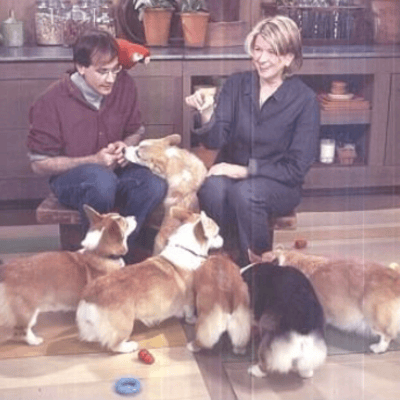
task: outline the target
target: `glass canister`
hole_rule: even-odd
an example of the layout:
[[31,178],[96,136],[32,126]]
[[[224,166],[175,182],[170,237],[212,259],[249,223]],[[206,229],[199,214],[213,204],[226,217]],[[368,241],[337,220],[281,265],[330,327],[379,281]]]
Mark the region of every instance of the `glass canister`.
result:
[[64,20],[63,11],[60,0],[39,0],[36,4],[35,23],[37,45],[63,45],[63,24]]
[[95,23],[97,28],[108,32],[115,37],[116,35],[116,29],[114,15],[114,11],[112,1],[106,0],[99,0],[96,15],[96,19]]
[[71,10],[68,15],[68,18],[65,19],[63,36],[64,38],[64,45],[68,46],[72,46],[80,35],[87,30],[93,27],[94,25],[92,7],[85,1],[80,1],[80,2],[73,4]]

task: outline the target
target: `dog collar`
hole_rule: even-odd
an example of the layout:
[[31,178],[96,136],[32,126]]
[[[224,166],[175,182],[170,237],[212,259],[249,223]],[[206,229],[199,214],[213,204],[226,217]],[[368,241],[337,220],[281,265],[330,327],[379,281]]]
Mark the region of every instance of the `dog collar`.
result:
[[207,259],[207,256],[206,256],[199,254],[192,250],[183,246],[178,244],[174,244],[174,247],[176,247],[184,250],[195,256],[200,258]]

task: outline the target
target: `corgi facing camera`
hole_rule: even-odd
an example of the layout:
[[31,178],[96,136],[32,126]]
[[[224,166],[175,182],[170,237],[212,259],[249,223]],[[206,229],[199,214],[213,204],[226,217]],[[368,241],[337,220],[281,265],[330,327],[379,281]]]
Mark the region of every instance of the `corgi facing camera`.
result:
[[326,359],[327,349],[324,337],[324,320],[323,311],[312,286],[304,274],[292,267],[288,266],[281,267],[271,263],[253,264],[242,270],[242,275],[249,286],[255,321],[258,323],[260,341],[258,349],[258,363],[250,367],[248,373],[257,377],[265,377],[269,372],[288,373],[292,371],[296,372],[303,378],[312,377],[315,369],[322,365]]
[[40,312],[51,311],[64,311],[75,310],[81,297],[84,287],[95,278],[120,269],[125,265],[121,257],[128,252],[127,239],[137,226],[135,217],[123,217],[116,213],[100,214],[85,204],[84,209],[91,225],[88,232],[82,243],[83,248],[76,252],[64,251],[44,252],[32,256],[18,258],[0,267],[0,325],[13,328],[15,337],[22,338],[30,345],[40,345],[44,339],[35,335],[32,329]]
[[204,213],[196,214],[176,208],[170,210],[174,218],[181,218],[182,225],[171,235],[166,246],[159,256],[153,256],[140,263],[127,266],[123,269],[97,279],[86,287],[77,311],[77,321],[81,339],[90,342],[98,342],[105,347],[114,351],[123,353],[135,351],[138,347],[137,343],[129,340],[135,321],[139,320],[147,326],[153,326],[171,317],[185,317],[187,322],[194,323],[194,315],[193,273],[206,260],[210,248],[220,248],[223,243],[217,224]]

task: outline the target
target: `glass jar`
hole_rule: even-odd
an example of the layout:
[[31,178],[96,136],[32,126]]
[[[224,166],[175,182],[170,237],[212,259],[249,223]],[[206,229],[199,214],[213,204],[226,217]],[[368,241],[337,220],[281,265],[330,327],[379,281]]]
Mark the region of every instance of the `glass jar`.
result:
[[35,20],[36,40],[38,45],[63,45],[63,28],[64,20],[63,11],[60,0],[38,0],[36,6]]
[[64,45],[68,46],[72,46],[80,35],[87,30],[94,26],[92,9],[88,3],[89,2],[81,1],[73,5],[70,12],[64,22],[63,37]]
[[116,31],[114,15],[112,2],[108,0],[100,0],[98,6],[96,14],[95,12],[96,18],[95,22],[97,28],[108,32],[115,37],[116,35]]

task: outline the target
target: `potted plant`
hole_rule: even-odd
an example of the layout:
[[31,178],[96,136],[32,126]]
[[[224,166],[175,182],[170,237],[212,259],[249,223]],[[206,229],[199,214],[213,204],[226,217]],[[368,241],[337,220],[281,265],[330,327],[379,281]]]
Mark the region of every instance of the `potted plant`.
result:
[[135,0],[135,7],[139,12],[139,20],[143,21],[144,31],[147,45],[152,46],[167,46],[168,44],[169,35],[171,24],[171,20],[176,4],[175,0]]
[[205,43],[209,18],[210,15],[203,1],[204,0],[182,0],[181,7],[181,13],[180,13],[185,46],[194,47],[203,47]]

